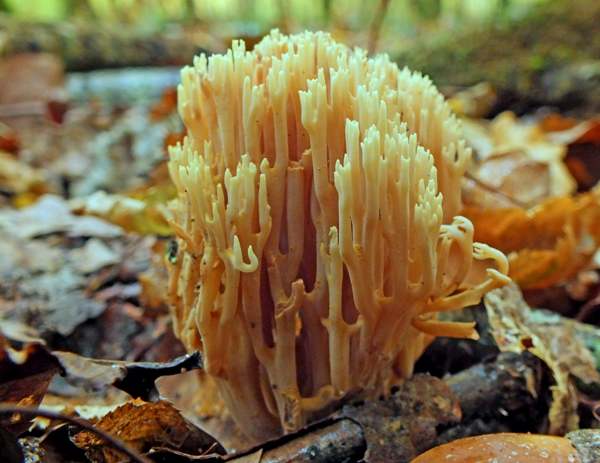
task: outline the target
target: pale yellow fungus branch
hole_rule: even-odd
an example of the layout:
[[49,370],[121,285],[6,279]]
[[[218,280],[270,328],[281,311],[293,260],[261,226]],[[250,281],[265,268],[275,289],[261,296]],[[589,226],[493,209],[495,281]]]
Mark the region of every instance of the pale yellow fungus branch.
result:
[[274,30],[249,52],[236,40],[226,55],[201,56],[183,70],[178,92],[179,111],[189,133],[185,141],[170,150],[169,171],[179,195],[171,204],[169,218],[177,238],[177,251],[170,259],[169,291],[175,330],[188,349],[202,349],[207,373],[215,384],[234,419],[246,433],[258,438],[295,430],[332,409],[349,394],[370,397],[388,393],[393,384],[410,375],[415,361],[434,336],[476,337],[473,325],[437,321],[436,312],[458,309],[478,302],[484,293],[507,282],[507,260],[499,251],[473,241],[473,227],[467,219],[457,216],[461,206],[460,185],[471,155],[461,136],[460,126],[430,79],[406,69],[401,70],[384,55],[371,58],[362,50],[350,50],[319,31],[285,36]]

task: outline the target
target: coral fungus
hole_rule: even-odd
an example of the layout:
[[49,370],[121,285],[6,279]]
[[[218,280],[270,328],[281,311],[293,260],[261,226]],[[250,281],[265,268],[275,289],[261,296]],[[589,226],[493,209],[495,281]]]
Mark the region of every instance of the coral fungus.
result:
[[249,52],[240,40],[225,55],[201,56],[183,70],[178,94],[180,113],[189,132],[185,142],[171,149],[169,169],[179,194],[171,206],[171,220],[180,246],[170,265],[170,292],[176,332],[188,348],[203,351],[206,372],[214,379],[229,410],[244,431],[257,437],[294,430],[337,405],[347,395],[371,397],[388,392],[391,385],[412,373],[413,364],[434,336],[475,337],[473,324],[437,321],[436,313],[477,303],[485,292],[508,282],[505,255],[486,245],[473,242],[473,227],[467,219],[456,215],[461,208],[460,183],[470,157],[458,123],[430,79],[391,63],[386,55],[368,58],[364,51],[337,44],[328,34],[307,32],[289,37],[274,31]]

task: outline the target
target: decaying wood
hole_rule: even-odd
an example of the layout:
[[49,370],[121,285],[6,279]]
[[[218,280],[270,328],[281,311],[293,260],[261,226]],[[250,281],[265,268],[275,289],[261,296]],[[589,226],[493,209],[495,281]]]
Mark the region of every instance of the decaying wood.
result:
[[521,355],[510,353],[501,353],[494,362],[486,362],[475,365],[461,372],[449,377],[446,382],[459,400],[464,420],[469,420],[477,418],[509,418],[514,422],[519,420],[518,415],[524,411],[529,411],[523,421],[530,424],[534,422],[535,417],[531,415],[531,410],[543,411],[544,407],[540,402],[542,398],[540,397],[543,374],[542,366],[539,359],[530,354]]
[[[541,401],[542,381],[542,366],[538,359],[528,354],[520,355],[508,353],[501,355],[494,361],[476,365],[443,381],[427,375],[417,375],[403,384],[387,399],[346,406],[338,415],[354,420],[347,423],[344,419],[324,428],[317,426],[314,431],[307,430],[283,438],[284,443],[273,450],[263,448],[262,461],[296,461],[269,456],[275,449],[287,458],[293,454],[301,461],[342,461],[351,454],[358,455],[362,449],[365,461],[372,463],[389,461],[408,462],[420,453],[438,444],[460,437],[484,433],[524,429],[527,420],[532,419],[531,409],[545,409],[536,402]],[[313,459],[325,455],[331,460],[302,460],[312,455]],[[344,461],[360,461],[352,458]]]
[[301,433],[292,439],[283,438],[275,441],[275,445],[267,445],[253,452],[232,459],[227,461],[238,463],[251,462],[254,458],[262,463],[281,463],[290,461],[312,463],[322,463],[336,461],[360,461],[365,454],[366,446],[364,434],[360,425],[351,419],[345,418],[334,421],[326,426],[318,425],[314,431]]
[[366,460],[371,463],[397,461],[409,461],[432,446],[438,439],[437,428],[457,425],[462,417],[457,399],[444,381],[428,375],[418,374],[403,383],[387,399],[365,401],[365,403],[344,406],[340,414],[351,417],[359,423],[364,430],[367,444]]
[[540,360],[529,353],[522,354],[502,353],[493,361],[480,363],[447,378],[446,382],[459,401],[463,415],[462,422],[443,431],[438,438],[438,444],[446,443],[459,438],[483,434],[501,432],[542,432],[541,426],[548,407],[543,393],[545,376],[545,371]]

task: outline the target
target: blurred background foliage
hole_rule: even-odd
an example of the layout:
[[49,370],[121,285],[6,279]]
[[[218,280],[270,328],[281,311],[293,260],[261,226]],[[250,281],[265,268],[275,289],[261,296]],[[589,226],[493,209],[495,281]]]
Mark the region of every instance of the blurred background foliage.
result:
[[260,33],[282,24],[296,27],[361,30],[373,20],[380,3],[388,4],[382,27],[382,33],[392,32],[411,35],[426,29],[452,27],[457,25],[490,21],[496,22],[521,17],[533,8],[549,0],[397,0],[379,2],[375,0],[215,0],[42,0],[0,0],[0,10],[17,18],[34,21],[91,20],[106,23],[122,23],[151,29],[163,27],[171,23],[187,23],[194,22],[207,24],[228,23]]
[[203,52],[223,52],[234,38],[244,38],[249,48],[274,26],[285,32],[322,29],[330,31],[337,40],[375,52],[386,52],[398,63],[427,74],[449,95],[458,89],[485,82],[500,96],[490,111],[492,115],[506,108],[521,113],[537,106],[548,105],[564,110],[575,108],[593,112],[600,108],[600,47],[600,0],[238,0],[0,0],[0,56],[42,51],[61,57],[67,71],[86,71],[110,68],[162,66],[180,67],[190,62],[193,55]]

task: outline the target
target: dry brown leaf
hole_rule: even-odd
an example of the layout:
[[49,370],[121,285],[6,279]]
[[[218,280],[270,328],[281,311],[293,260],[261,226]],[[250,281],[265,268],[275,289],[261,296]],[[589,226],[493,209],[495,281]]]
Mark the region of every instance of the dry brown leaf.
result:
[[594,143],[600,143],[600,116],[577,124],[567,129],[553,132],[550,136],[550,138],[553,142],[566,145],[571,144]]
[[[41,402],[51,380],[60,368],[55,358],[39,343],[26,344],[21,351],[12,348],[5,342],[0,333],[0,402],[9,402],[27,406],[35,406]],[[27,429],[30,420],[12,416],[3,416],[0,420],[0,427],[4,427],[17,434]]]
[[466,207],[462,213],[472,221],[475,227],[475,236],[478,241],[484,242],[501,250],[509,256],[510,266],[510,276],[523,288],[544,288],[566,280],[573,276],[591,260],[600,243],[600,186],[593,191],[572,197],[550,198],[535,208],[527,209],[517,207],[496,209],[488,209],[476,207]]
[[[108,413],[95,423],[97,427],[120,439],[135,449],[141,452],[147,452],[154,448],[170,448],[199,455],[209,450],[222,454],[226,452],[215,439],[185,419],[169,402],[161,401],[154,403],[149,403],[139,400],[133,400]],[[74,436],[72,440],[79,447],[85,451],[88,458],[93,462],[114,463],[122,461],[122,455],[116,451],[106,446],[104,441],[96,435],[86,431],[82,431]]]
[[34,168],[14,157],[13,155],[0,150],[0,191],[14,195],[21,195],[28,194],[34,198],[49,191],[49,188],[45,181],[44,175],[42,171]]
[[540,122],[540,127],[543,131],[548,132],[559,132],[571,129],[578,124],[577,120],[573,118],[567,117],[559,113],[550,113],[542,118]]
[[498,97],[496,90],[489,82],[482,82],[457,92],[449,98],[448,103],[454,112],[459,115],[476,118],[484,117],[489,114],[494,105],[497,103]]
[[74,268],[79,272],[83,274],[90,274],[96,272],[102,268],[111,265],[117,264],[121,260],[121,255],[102,241],[96,238],[90,238],[82,247],[71,250],[70,257],[72,259]]
[[159,101],[154,104],[150,109],[150,117],[152,121],[155,121],[163,119],[177,111],[177,87],[167,87],[163,92]]
[[473,176],[486,185],[500,192],[521,204],[531,206],[539,203],[552,194],[552,181],[551,168],[547,163],[530,159],[524,151],[513,151],[492,156],[479,163],[473,171]]
[[167,296],[167,288],[168,274],[165,261],[167,254],[167,250],[173,246],[174,241],[167,242],[163,240],[161,241],[156,241],[152,247],[152,254],[149,268],[138,275],[138,281],[141,287],[140,302],[143,307],[148,310],[164,311],[168,307]]
[[78,217],[72,214],[65,200],[61,197],[54,195],[44,195],[34,204],[20,210],[5,209],[0,211],[0,232],[25,239],[55,233],[66,233],[70,236],[83,237],[114,238],[123,234],[122,229],[95,217]]
[[63,95],[64,75],[64,68],[62,59],[57,56],[45,53],[22,53],[3,58],[0,62],[0,81],[2,85],[0,89],[0,105],[21,104],[25,102],[48,101]]
[[165,192],[158,191],[153,187],[149,187],[146,192],[136,191],[136,197],[119,194],[108,194],[103,191],[98,191],[84,198],[77,198],[71,201],[71,208],[75,213],[100,217],[129,231],[141,234],[154,234],[164,236],[172,235],[172,231],[162,213],[161,208],[171,197]]
[[4,124],[0,122],[0,151],[2,151],[14,154],[18,153],[21,146],[20,140],[16,132],[11,128]]
[[[564,163],[567,148],[562,141],[553,139],[535,122],[526,122],[516,117],[514,113],[504,112],[490,122],[471,120],[464,120],[465,136],[476,153],[478,162],[472,175],[477,176],[477,169],[493,172],[485,177],[497,183],[506,177],[507,186],[500,184],[498,188],[503,194],[513,195],[516,200],[523,196],[538,202],[546,198],[571,194],[576,189],[576,183]],[[547,177],[527,177],[527,172],[537,165],[546,167]],[[495,158],[502,159],[504,175],[500,174],[500,179],[494,179],[493,171],[498,168]],[[507,173],[518,172],[522,169],[526,170],[518,175],[519,179],[512,182]],[[489,169],[484,166],[489,162],[493,162]],[[544,196],[539,194],[540,190],[547,192]]]
[[577,406],[579,397],[571,377],[576,377],[586,382],[600,383],[600,374],[596,369],[595,361],[590,351],[577,336],[572,325],[559,323],[555,319],[540,317],[525,302],[517,285],[508,285],[487,294],[483,300],[487,310],[491,331],[500,350],[518,353],[528,350],[546,363],[553,375],[555,383],[551,388],[552,394],[552,401],[549,413],[549,432],[553,434],[562,434],[577,428],[578,424]]

